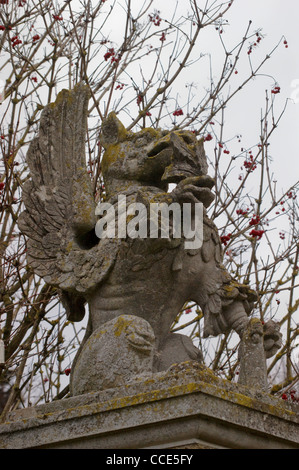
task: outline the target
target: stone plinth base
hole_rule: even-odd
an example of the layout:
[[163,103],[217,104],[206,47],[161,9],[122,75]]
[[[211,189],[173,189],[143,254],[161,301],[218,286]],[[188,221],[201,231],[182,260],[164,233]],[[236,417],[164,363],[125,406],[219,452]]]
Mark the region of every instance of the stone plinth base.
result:
[[0,448],[20,448],[103,449],[144,449],[149,448],[180,449],[222,448],[235,449],[282,449],[299,448],[299,408],[261,392],[217,378],[212,372],[192,363],[184,363],[173,367],[167,372],[153,375],[122,387],[84,395],[10,413],[6,422],[0,426]]

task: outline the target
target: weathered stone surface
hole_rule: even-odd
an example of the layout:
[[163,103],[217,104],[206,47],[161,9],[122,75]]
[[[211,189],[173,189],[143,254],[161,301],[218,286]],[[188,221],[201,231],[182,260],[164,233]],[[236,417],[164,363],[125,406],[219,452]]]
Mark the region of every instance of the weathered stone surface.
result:
[[136,378],[148,375],[152,375],[155,349],[155,337],[152,329],[148,322],[139,317],[127,315],[122,315],[104,324],[94,331],[85,343],[76,363],[76,366],[71,377],[70,389],[73,396],[95,391],[111,388],[123,386]]
[[[73,91],[62,91],[55,102],[46,107],[42,114],[39,133],[30,146],[27,157],[31,178],[25,185],[23,193],[26,210],[19,219],[19,227],[29,237],[28,254],[32,268],[49,283],[58,287],[70,320],[81,320],[85,312],[85,303],[89,305],[91,330],[95,335],[91,341],[94,358],[96,349],[94,340],[104,324],[126,314],[142,318],[149,323],[155,335],[157,358],[155,369],[160,370],[169,367],[171,360],[171,344],[177,342],[175,362],[194,359],[196,355],[188,339],[182,340],[170,336],[170,328],[183,305],[190,300],[196,302],[204,312],[204,336],[217,335],[233,329],[242,335],[257,296],[250,288],[235,281],[222,265],[222,250],[217,228],[207,215],[206,209],[213,201],[213,180],[207,175],[208,167],[202,139],[198,140],[190,131],[165,132],[158,129],[144,129],[136,133],[128,132],[113,112],[102,125],[101,142],[105,149],[101,164],[106,191],[106,200],[119,217],[118,195],[125,196],[127,204],[142,202],[146,208],[153,203],[179,203],[181,207],[185,202],[203,204],[203,245],[197,249],[186,249],[184,234],[176,240],[170,234],[168,238],[97,238],[95,234],[95,203],[84,159],[88,90],[80,84]],[[277,351],[277,341],[267,343],[267,355]],[[174,190],[168,193],[168,183],[178,183]],[[78,356],[75,366],[83,370]],[[85,346],[84,359],[88,365],[87,350]],[[120,355],[115,364],[123,362]],[[88,381],[85,376],[84,380],[88,391]]]
[[239,383],[258,389],[268,391],[266,357],[264,347],[264,335],[262,322],[254,317],[249,322],[243,334],[239,351],[240,361]]
[[239,351],[240,366],[239,379],[239,383],[258,389],[268,391],[267,370],[266,359],[272,355],[267,352],[274,349],[278,350],[281,345],[281,340],[282,336],[279,330],[279,325],[272,321],[270,321],[265,324],[256,318],[252,318],[248,323],[246,328],[243,333]]
[[171,367],[170,371],[157,373],[154,377],[136,379],[129,384],[116,388],[74,397],[27,409],[11,412],[7,418],[7,422],[0,426],[0,449],[43,448],[80,449],[154,449],[192,448],[197,445],[201,448],[262,449],[299,449],[299,408],[267,394],[239,384],[235,384],[218,378],[209,370],[192,361]]
[[281,348],[282,344],[282,333],[281,335],[279,323],[272,321],[274,320],[269,320],[268,322],[263,325],[264,347],[266,358],[267,359],[271,357]]

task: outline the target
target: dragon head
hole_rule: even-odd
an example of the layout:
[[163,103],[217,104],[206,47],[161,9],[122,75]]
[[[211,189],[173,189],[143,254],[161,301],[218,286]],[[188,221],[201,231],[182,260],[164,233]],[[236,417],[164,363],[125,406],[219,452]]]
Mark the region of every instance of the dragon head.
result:
[[176,183],[188,177],[206,175],[208,168],[203,146],[203,139],[197,140],[196,136],[190,131],[163,131],[159,129],[146,128],[136,133],[127,131],[113,111],[104,122],[102,126],[101,137],[101,142],[105,150],[102,161],[102,171],[107,193],[114,192],[113,187],[124,189],[121,183],[137,183],[154,186],[163,190],[167,189],[168,183]]

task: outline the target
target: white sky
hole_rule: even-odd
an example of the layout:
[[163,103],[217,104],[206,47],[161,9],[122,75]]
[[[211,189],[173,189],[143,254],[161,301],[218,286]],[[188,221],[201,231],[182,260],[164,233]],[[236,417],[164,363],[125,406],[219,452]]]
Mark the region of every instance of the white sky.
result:
[[[283,108],[286,99],[292,96],[296,101],[289,102],[286,112],[271,139],[271,155],[273,159],[273,168],[282,186],[286,189],[287,185],[298,180],[299,166],[298,154],[299,142],[299,58],[298,54],[299,38],[298,20],[299,16],[299,0],[236,0],[228,18],[232,27],[227,31],[234,36],[240,37],[249,20],[253,20],[253,29],[262,28],[262,32],[266,35],[260,47],[261,57],[278,43],[282,36],[286,37],[289,46],[287,50],[282,43],[263,69],[263,72],[273,76],[281,88],[281,93],[276,97],[277,117]],[[232,126],[236,126],[244,139],[244,147],[253,143],[259,130],[260,109],[264,106],[265,89],[271,89],[274,82],[270,77],[254,80],[242,93],[245,97],[239,96],[234,103],[236,112],[234,116],[228,116],[232,121]],[[239,109],[238,104],[241,99],[246,103]]]

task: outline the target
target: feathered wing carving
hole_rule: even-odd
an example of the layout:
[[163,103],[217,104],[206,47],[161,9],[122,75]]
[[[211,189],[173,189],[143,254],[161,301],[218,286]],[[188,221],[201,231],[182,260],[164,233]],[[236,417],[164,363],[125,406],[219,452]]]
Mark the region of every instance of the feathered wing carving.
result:
[[45,107],[41,116],[38,136],[31,142],[27,155],[27,161],[30,171],[30,178],[23,186],[23,199],[26,209],[20,216],[18,223],[21,231],[28,237],[28,260],[36,274],[44,278],[45,282],[58,287],[62,290],[70,320],[80,320],[84,314],[84,295],[106,277],[114,261],[116,249],[110,240],[96,240],[94,229],[96,223],[95,214],[95,205],[90,178],[87,172],[85,157],[85,141],[87,129],[87,109],[89,97],[87,87],[79,83],[72,91],[64,90],[60,92],[55,102]]

